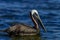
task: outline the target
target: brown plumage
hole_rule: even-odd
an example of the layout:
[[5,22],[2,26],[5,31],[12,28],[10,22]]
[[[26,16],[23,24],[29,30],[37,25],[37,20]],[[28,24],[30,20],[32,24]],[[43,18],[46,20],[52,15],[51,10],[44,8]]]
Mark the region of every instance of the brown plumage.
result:
[[37,35],[39,32],[39,23],[46,32],[46,29],[45,29],[43,24],[42,23],[41,19],[40,19],[37,11],[36,10],[32,10],[30,13],[30,16],[34,24],[34,27],[21,23],[22,24],[17,24],[8,28],[4,30],[0,30],[0,31],[5,32],[6,32],[10,35]]

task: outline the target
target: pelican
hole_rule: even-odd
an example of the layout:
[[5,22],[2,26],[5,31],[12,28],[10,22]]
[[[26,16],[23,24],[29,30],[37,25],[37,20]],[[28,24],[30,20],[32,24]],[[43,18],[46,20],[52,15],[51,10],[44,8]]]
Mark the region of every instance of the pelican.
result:
[[33,22],[34,26],[31,26],[24,24],[23,23],[14,25],[4,30],[0,30],[0,31],[5,32],[6,32],[10,35],[37,35],[39,32],[39,24],[44,30],[45,32],[46,30],[40,18],[37,10],[31,10],[30,12],[30,16]]

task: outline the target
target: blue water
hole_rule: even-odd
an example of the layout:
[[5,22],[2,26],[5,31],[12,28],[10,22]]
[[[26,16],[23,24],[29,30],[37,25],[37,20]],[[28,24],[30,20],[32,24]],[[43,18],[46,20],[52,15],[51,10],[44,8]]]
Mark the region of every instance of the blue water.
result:
[[[19,22],[25,23],[29,25],[32,25],[33,27],[33,24],[30,18],[29,14],[30,10],[34,9],[38,10],[38,11],[43,23],[45,26],[47,30],[46,34],[42,29],[41,32],[41,36],[43,40],[60,40],[60,0],[0,0],[0,30],[3,29],[5,29],[12,25],[12,23],[21,23]],[[11,38],[7,36],[2,36],[1,34],[0,39],[1,40],[11,40]],[[16,40],[17,40],[17,39],[16,38]],[[21,40],[21,39],[20,38],[20,40]],[[38,39],[37,38],[37,40],[38,40]]]

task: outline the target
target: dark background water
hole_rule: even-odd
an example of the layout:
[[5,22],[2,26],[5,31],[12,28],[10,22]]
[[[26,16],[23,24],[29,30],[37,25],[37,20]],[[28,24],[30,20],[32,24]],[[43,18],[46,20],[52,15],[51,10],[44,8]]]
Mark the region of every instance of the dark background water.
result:
[[[19,22],[25,23],[29,25],[33,25],[33,24],[29,16],[29,14],[30,10],[34,9],[38,10],[40,16],[43,22],[43,23],[45,26],[47,30],[47,34],[46,32],[45,34],[43,30],[41,30],[41,35],[43,40],[60,40],[60,0],[0,0],[0,29],[4,29],[3,30],[9,27],[9,25],[10,27],[12,23],[17,23],[15,22],[19,23],[21,23]],[[0,36],[0,40],[9,40],[11,39],[7,36]],[[37,38],[37,40],[38,40],[38,39]]]

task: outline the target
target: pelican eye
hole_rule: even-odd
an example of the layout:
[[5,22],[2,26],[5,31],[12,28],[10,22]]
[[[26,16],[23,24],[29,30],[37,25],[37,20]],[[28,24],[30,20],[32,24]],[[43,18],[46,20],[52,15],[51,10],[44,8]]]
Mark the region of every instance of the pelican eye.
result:
[[38,15],[35,11],[33,15],[38,16]]

